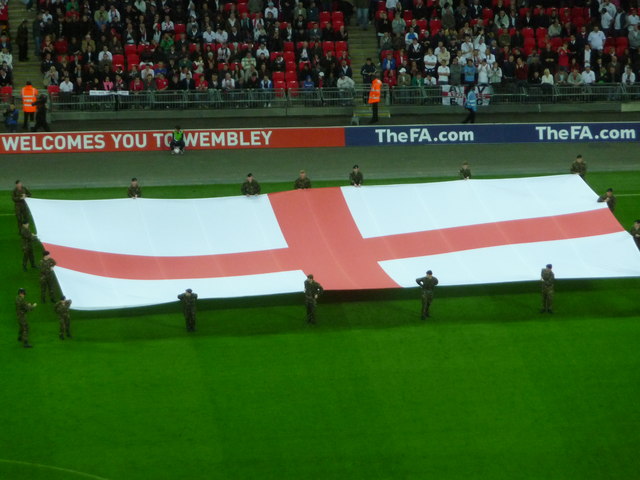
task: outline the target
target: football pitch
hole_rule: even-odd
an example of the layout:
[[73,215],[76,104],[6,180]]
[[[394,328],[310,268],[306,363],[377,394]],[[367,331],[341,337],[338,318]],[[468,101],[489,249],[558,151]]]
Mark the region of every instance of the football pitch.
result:
[[[638,479],[640,434],[640,311],[638,307],[640,279],[557,280],[553,315],[540,315],[540,282],[437,288],[430,321],[420,321],[420,293],[417,289],[326,293],[318,305],[318,325],[306,325],[302,294],[199,301],[197,333],[187,334],[179,303],[145,308],[96,312],[72,311],[72,340],[58,340],[58,323],[50,303],[39,305],[29,316],[33,349],[23,349],[16,340],[15,290],[25,286],[28,300],[40,303],[37,271],[22,272],[20,243],[8,191],[0,205],[0,252],[2,256],[0,314],[1,409],[0,414],[0,478],[9,480],[108,479],[458,479]],[[179,159],[166,155],[140,174],[145,197],[182,198],[236,195],[245,172],[273,159],[274,169],[261,175],[264,194],[292,188],[283,171],[296,172],[300,154],[322,157],[326,169],[317,175],[313,187],[342,185],[352,163],[361,163],[368,184],[451,180],[464,156],[462,148],[439,147],[429,168],[399,163],[426,148],[394,147],[386,149],[339,149],[220,153],[214,181],[207,181],[198,173],[211,154],[191,151]],[[626,229],[640,216],[640,165],[590,162],[597,154],[602,160],[634,155],[635,143],[615,146],[563,146],[535,145],[466,147],[473,167],[483,165],[478,177],[492,178],[533,174],[565,173],[577,150],[584,154],[592,167],[586,180],[598,194],[613,185],[618,197],[616,217]],[[118,153],[107,156],[73,155],[18,157],[5,174],[23,178],[35,196],[43,198],[90,199],[123,197],[129,178],[116,188],[111,180],[94,188],[65,188],[81,184],[66,162],[77,161],[87,185],[98,185],[100,176],[110,178],[109,161],[125,172],[126,164],[151,160],[151,154]],[[500,158],[519,155],[540,163],[490,161],[491,148],[501,148]],[[176,182],[166,182],[153,172],[170,171],[172,161],[178,172]],[[230,182],[230,159],[237,161],[238,181]],[[101,161],[94,179],[87,160]],[[56,189],[46,189],[45,171]],[[57,159],[45,166],[41,159]]]

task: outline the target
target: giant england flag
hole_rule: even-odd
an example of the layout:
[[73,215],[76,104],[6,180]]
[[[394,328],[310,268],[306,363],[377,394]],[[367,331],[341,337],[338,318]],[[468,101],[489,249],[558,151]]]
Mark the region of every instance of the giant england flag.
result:
[[55,269],[61,288],[75,308],[88,310],[133,307],[171,302],[184,289],[191,288],[203,299],[300,292],[307,274],[312,273],[327,290],[377,289],[415,286],[415,279],[431,268],[444,286],[537,280],[544,264],[552,263],[558,278],[640,277],[640,254],[630,236],[578,175],[559,176],[495,180],[462,180],[438,183],[313,189],[282,192],[259,196],[194,199],[124,199],[77,201],[27,199],[41,240],[59,264]]

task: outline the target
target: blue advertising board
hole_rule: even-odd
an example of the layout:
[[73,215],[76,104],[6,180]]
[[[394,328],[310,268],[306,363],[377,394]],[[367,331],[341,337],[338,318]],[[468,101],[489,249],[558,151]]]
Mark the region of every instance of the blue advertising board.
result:
[[565,142],[569,143],[580,142],[634,142],[640,139],[640,123],[633,122],[623,123],[593,123],[503,124],[436,125],[380,126],[346,127],[345,142],[347,146],[412,145],[470,144]]

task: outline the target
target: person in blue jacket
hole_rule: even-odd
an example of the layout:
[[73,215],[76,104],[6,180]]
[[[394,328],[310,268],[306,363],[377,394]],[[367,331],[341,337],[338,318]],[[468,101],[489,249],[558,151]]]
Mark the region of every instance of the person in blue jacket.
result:
[[468,115],[462,123],[475,123],[475,117],[477,109],[477,96],[475,92],[474,85],[470,85],[468,90],[464,104],[464,108],[468,111]]
[[7,109],[4,113],[5,120],[5,124],[8,132],[12,133],[16,133],[17,129],[19,113],[14,104],[10,104]]

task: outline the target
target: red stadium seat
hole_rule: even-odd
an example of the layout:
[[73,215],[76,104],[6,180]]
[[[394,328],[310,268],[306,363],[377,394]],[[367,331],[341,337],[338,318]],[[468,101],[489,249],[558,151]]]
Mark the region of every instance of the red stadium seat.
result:
[[403,18],[408,25],[413,19],[413,13],[411,10],[407,10],[403,12]]
[[523,37],[526,38],[534,38],[534,32],[533,28],[528,27],[524,27],[521,32]]
[[112,57],[112,62],[114,66],[119,65],[123,66],[123,68],[125,64],[125,60],[124,55],[118,54],[114,54]]
[[560,47],[561,47],[563,43],[563,39],[560,37],[554,37],[550,39],[550,42],[553,50],[555,51]]
[[627,47],[629,44],[628,37],[625,36],[621,36],[616,38],[616,46],[622,46]]
[[11,86],[3,86],[5,87],[0,87],[0,100],[4,103],[11,103],[13,102],[12,98],[13,94],[13,87]]
[[60,91],[60,87],[57,85],[51,85],[47,86],[47,91],[50,97],[53,98],[57,97],[59,95]]
[[483,20],[488,21],[493,19],[494,13],[493,15],[493,10],[489,8],[484,8],[482,11]]
[[344,27],[344,22],[340,21],[337,21],[332,23],[334,32],[338,32],[343,25]]
[[525,7],[523,7],[519,9],[519,15],[521,18],[526,16],[526,14],[530,11],[529,8]]
[[543,27],[538,27],[540,28],[536,28],[535,33],[536,38],[539,39],[544,39],[547,35],[547,29]]
[[432,36],[437,34],[441,29],[442,28],[442,24],[441,20],[437,19],[433,19],[429,21],[429,25],[430,33]]
[[534,49],[535,51],[536,47],[536,42],[534,38],[525,38],[524,41],[524,45],[523,49],[525,53],[527,56],[531,54]]
[[334,22],[339,21],[344,22],[344,16],[342,11],[333,11],[331,15],[331,21]]
[[278,82],[284,82],[285,80],[285,76],[284,72],[275,72],[274,71],[272,81],[273,79],[274,84]]
[[54,45],[55,52],[58,54],[66,54],[68,50],[68,43],[66,39],[62,38],[56,41]]
[[124,54],[127,56],[134,54],[137,54],[137,45],[126,45],[124,48]]
[[326,52],[331,51],[335,51],[335,47],[334,42],[330,41],[323,41],[322,44],[322,48],[324,53],[326,54]]
[[274,81],[274,88],[276,91],[276,97],[282,97],[284,96],[284,92],[286,88],[286,84],[283,79],[282,81]]
[[293,71],[289,71],[285,73],[285,77],[284,78],[287,84],[288,84],[293,81],[297,82],[298,81],[298,77],[297,72]]
[[419,30],[426,30],[428,26],[427,20],[425,19],[418,19],[416,23]]
[[299,94],[299,85],[297,80],[287,81],[287,90],[289,91],[289,95],[296,96]]
[[378,1],[376,5],[376,9],[377,11],[381,11],[386,10],[386,2],[384,1]]
[[238,8],[238,12],[241,16],[244,13],[249,13],[249,9],[247,4],[245,3],[239,3],[237,7]]
[[319,18],[320,22],[330,22],[331,20],[331,12],[325,11],[321,12],[320,11]]
[[295,51],[294,44],[295,43],[286,41],[285,43],[284,41],[283,47],[285,52],[293,52]]
[[131,55],[127,55],[126,60],[127,60],[127,64],[129,68],[130,69],[132,65],[137,65],[140,63],[140,59],[139,55],[135,54],[129,54]]
[[185,33],[186,33],[186,25],[182,23],[176,23],[174,26],[175,30],[175,34],[180,35],[178,34]]
[[285,62],[294,62],[296,61],[296,57],[294,52],[292,51],[285,51],[284,54],[284,58]]
[[348,45],[346,41],[339,41],[335,42],[335,50],[338,51],[347,51],[348,49]]

